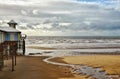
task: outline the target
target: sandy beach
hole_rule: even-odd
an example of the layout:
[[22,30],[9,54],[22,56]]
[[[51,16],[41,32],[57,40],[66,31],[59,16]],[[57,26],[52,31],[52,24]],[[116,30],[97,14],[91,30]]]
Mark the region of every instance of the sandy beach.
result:
[[76,76],[70,73],[69,69],[66,67],[58,66],[50,64],[48,64],[42,61],[42,59],[46,58],[47,57],[42,57],[26,56],[19,56],[21,57],[17,57],[17,66],[15,67],[15,71],[13,72],[11,72],[11,60],[5,60],[5,66],[1,72],[0,70],[0,79],[84,79],[84,77],[80,76]]
[[[73,64],[75,66],[79,65],[80,66],[84,65],[89,67],[86,68],[102,68],[100,71],[104,72],[105,70],[105,75],[112,75],[116,77],[114,78],[112,77],[112,79],[118,79],[120,78],[120,77],[117,76],[120,76],[120,55],[101,54],[81,54],[76,52],[72,52],[70,49],[71,52],[61,51],[57,52],[55,49],[43,48],[39,49],[41,48],[34,49],[34,50],[30,47],[31,48],[27,48],[27,52],[26,56],[17,56],[17,66],[15,66],[15,70],[13,73],[11,70],[11,59],[7,60],[5,60],[5,64],[4,68],[0,72],[0,79],[94,79],[93,76],[84,74],[79,71],[79,73],[73,72],[80,69],[79,66],[77,69],[69,65]],[[90,74],[92,72],[96,69],[91,69],[93,70],[90,70]],[[98,78],[101,79],[111,79],[111,78]],[[44,60],[48,58],[50,58],[50,59],[46,61],[48,62],[44,61]],[[34,56],[29,56],[30,53],[34,54],[32,55]],[[68,66],[64,66],[65,63]],[[62,65],[58,64],[61,63],[62,63]],[[105,52],[103,51],[102,51],[103,53]],[[51,63],[52,61],[54,63]],[[89,74],[89,71],[86,72],[88,72]],[[96,73],[95,71],[94,74]],[[50,63],[48,63],[49,61]],[[98,79],[97,77],[96,79]]]
[[[11,70],[11,59],[7,60],[5,60],[5,64],[4,68],[0,72],[0,79],[95,79],[93,78],[92,77],[81,74],[76,74],[71,72],[70,69],[72,68],[58,65],[54,65],[49,63],[44,62],[43,59],[48,58],[50,57],[40,56],[18,56],[17,59],[17,66],[15,66],[15,70],[13,73]],[[93,67],[100,67],[104,69],[107,73],[108,74],[116,75],[120,75],[120,68],[119,70],[120,64],[120,56],[114,55],[85,55],[81,56],[71,56],[55,58],[54,58],[49,61],[55,62],[69,64],[81,64]],[[114,79],[120,79],[118,78],[111,78]]]

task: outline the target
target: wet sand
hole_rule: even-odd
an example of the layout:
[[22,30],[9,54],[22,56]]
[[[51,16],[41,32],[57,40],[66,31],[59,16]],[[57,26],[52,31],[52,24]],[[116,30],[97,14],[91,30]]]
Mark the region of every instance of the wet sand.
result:
[[46,50],[56,50],[56,48],[50,47],[45,47],[33,46],[27,46],[27,48],[37,49]]
[[75,68],[74,66],[72,72],[75,72],[75,74],[77,73],[84,74],[84,75],[94,77],[96,79],[120,79],[120,67],[119,69],[120,65],[120,55],[82,55],[78,56],[69,56],[57,58],[51,59],[50,61],[58,62],[62,63],[66,62],[66,64],[70,64],[68,65],[74,64]]
[[48,64],[42,61],[42,60],[47,57],[41,57],[25,56],[19,56],[21,57],[17,57],[17,66],[15,66],[15,71],[13,72],[11,72],[11,60],[5,60],[5,66],[1,72],[0,70],[0,79],[84,79],[84,77],[82,76],[74,75],[70,72],[68,67],[56,66],[57,65]]

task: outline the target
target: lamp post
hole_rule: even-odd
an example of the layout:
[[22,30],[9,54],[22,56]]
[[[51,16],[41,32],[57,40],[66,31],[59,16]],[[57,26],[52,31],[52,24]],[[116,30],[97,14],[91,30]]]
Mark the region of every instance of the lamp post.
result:
[[25,55],[25,49],[26,51],[25,46],[25,40],[27,36],[28,35],[24,34],[22,36],[22,45],[23,55]]

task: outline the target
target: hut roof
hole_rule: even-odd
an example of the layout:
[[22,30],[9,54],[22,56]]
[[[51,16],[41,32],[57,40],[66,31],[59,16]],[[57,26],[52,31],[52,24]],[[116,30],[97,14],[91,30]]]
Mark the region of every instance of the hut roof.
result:
[[12,21],[8,22],[8,24],[17,24],[14,20],[10,20]]
[[21,33],[22,32],[18,30],[11,27],[0,27],[0,31],[12,33],[13,32]]

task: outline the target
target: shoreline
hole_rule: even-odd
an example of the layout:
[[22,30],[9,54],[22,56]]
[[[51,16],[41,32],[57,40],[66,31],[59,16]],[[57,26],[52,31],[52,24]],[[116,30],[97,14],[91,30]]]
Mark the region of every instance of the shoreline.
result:
[[58,48],[52,47],[40,46],[27,46],[25,47],[35,49],[48,50],[61,50],[59,49],[65,50],[69,50],[69,49],[73,50],[76,49],[74,50],[79,49],[119,49],[120,47],[116,46],[117,47],[112,46],[114,47],[81,47],[69,48],[71,47],[63,48]]
[[[55,48],[43,47],[34,48],[35,47],[30,48],[28,47],[26,48],[31,51],[26,51],[30,53],[26,53],[26,55],[30,55],[28,54],[31,53],[36,54],[32,52],[42,53],[47,52],[45,51],[50,52],[72,52],[76,54],[104,54],[108,55],[106,54],[116,55],[120,55],[120,49],[118,48],[109,48],[105,49],[107,48],[102,49],[98,48],[100,49],[59,49]],[[32,50],[33,50],[34,51],[32,51]]]

